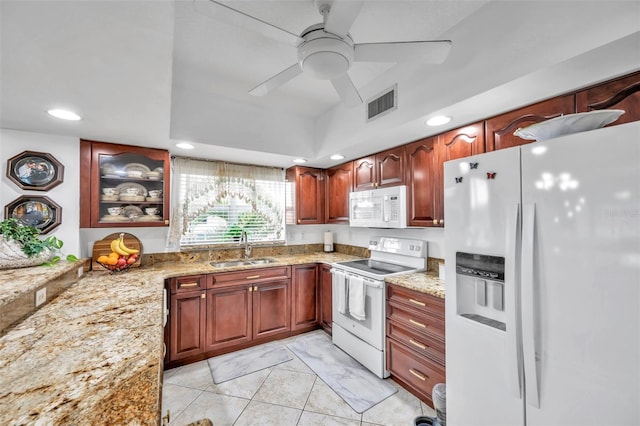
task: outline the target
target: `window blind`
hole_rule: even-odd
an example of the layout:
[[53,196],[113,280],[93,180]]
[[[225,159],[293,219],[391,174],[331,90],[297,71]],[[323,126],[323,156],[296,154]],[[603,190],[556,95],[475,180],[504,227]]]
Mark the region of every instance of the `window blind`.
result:
[[259,166],[232,164],[216,161],[199,160],[176,157],[172,159],[172,214],[168,246],[191,247],[238,243],[242,232],[246,232],[248,241],[256,243],[284,242],[284,220],[285,186],[283,169]]

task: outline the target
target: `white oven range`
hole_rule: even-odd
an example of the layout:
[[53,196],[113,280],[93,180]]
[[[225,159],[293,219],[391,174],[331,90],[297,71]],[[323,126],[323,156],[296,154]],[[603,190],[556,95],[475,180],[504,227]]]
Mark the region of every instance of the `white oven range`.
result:
[[427,243],[422,240],[378,236],[370,239],[369,246],[371,258],[332,264],[332,342],[339,347],[379,377],[384,378],[389,376],[385,363],[385,323],[386,317],[385,288],[384,277],[426,270],[427,254]]

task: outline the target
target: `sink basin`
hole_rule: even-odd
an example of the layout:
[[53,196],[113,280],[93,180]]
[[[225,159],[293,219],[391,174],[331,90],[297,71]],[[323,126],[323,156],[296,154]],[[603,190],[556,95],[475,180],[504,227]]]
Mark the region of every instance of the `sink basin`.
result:
[[263,258],[261,259],[255,259],[237,260],[213,262],[210,262],[210,266],[222,268],[225,267],[242,266],[264,264],[276,262],[274,259]]
[[226,261],[214,262],[210,262],[211,266],[218,267],[225,267],[240,266],[249,265],[252,263],[249,261],[239,260],[236,260],[232,261]]
[[254,264],[263,264],[272,263],[276,261],[273,259],[264,258],[262,259],[255,259],[251,260],[251,263]]

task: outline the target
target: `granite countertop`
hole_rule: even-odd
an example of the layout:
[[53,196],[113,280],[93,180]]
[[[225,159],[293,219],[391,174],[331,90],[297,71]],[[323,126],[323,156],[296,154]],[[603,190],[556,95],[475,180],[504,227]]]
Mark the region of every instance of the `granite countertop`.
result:
[[444,280],[439,279],[437,273],[425,272],[418,272],[420,273],[405,274],[386,278],[385,281],[388,283],[394,284],[445,299],[445,284]]
[[[357,257],[338,253],[314,253],[268,257],[277,260],[271,264],[214,269],[208,262],[164,262],[112,275],[105,271],[95,271],[87,274],[55,299],[9,330],[0,339],[0,424],[115,424],[156,425],[160,423],[161,383],[164,349],[162,308],[164,279],[176,276],[308,263],[328,263],[351,260]],[[3,272],[0,276],[0,294],[19,292],[22,287],[35,285],[34,280],[47,280],[60,271],[54,269],[45,274],[42,266]]]
[[39,266],[26,268],[14,269],[0,270],[0,309],[23,294],[31,292],[40,287],[49,281],[55,279],[76,268],[78,265],[74,262],[61,261],[51,266]]

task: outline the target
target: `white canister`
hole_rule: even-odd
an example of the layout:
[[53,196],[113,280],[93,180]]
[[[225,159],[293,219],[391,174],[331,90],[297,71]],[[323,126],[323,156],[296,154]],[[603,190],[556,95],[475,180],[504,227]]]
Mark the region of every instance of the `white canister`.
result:
[[439,278],[439,279],[444,280],[445,280],[445,264],[442,262],[440,262],[438,266]]
[[324,252],[332,252],[333,250],[333,233],[330,231],[328,231],[324,233]]

